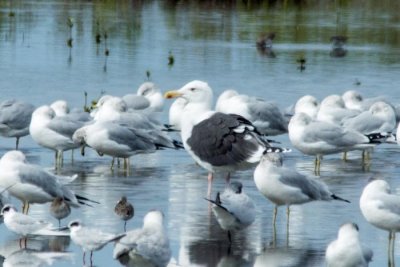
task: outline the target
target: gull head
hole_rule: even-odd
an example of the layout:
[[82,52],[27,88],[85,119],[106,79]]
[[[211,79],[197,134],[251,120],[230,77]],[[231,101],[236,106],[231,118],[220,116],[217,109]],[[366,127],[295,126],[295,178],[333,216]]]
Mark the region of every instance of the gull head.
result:
[[71,221],[68,225],[68,227],[72,232],[77,231],[81,229],[83,225],[82,225],[81,221],[77,220],[73,220],[75,221]]
[[362,102],[363,100],[363,99],[362,95],[358,92],[354,90],[348,90],[342,95],[342,99],[343,99],[345,103],[349,101],[354,102]]
[[238,194],[242,193],[242,190],[243,186],[241,182],[235,181],[233,183],[232,181],[229,185],[229,187],[234,193]]
[[103,103],[102,107],[105,109],[109,108],[111,110],[119,112],[126,112],[127,110],[128,109],[126,104],[121,98],[117,97],[112,97]]
[[6,152],[1,159],[0,162],[7,162],[8,165],[11,161],[13,163],[15,162],[22,163],[26,163],[26,156],[20,151],[16,150],[13,150]]
[[153,82],[145,82],[138,88],[137,93],[137,95],[142,96],[149,96],[160,91],[158,89]]
[[300,113],[302,112],[308,114],[310,117],[315,118],[317,114],[319,107],[319,103],[317,99],[313,96],[309,95],[306,95],[298,99],[295,105],[294,109],[295,115],[296,113]]
[[163,223],[164,215],[160,210],[150,210],[145,216],[143,220],[143,226],[144,228],[151,227],[162,227]]
[[270,153],[265,153],[261,160],[262,163],[272,164],[279,167],[283,165],[283,159],[281,153],[272,152]]
[[64,116],[70,113],[70,108],[69,110],[68,103],[64,100],[58,100],[54,102],[49,106],[54,110],[54,111],[57,116]]
[[385,193],[390,194],[391,192],[390,186],[389,185],[385,180],[379,179],[375,179],[371,181],[370,181],[366,187],[364,189],[363,193],[374,193],[378,192],[381,193]]
[[7,215],[5,214],[10,214],[17,211],[15,207],[14,206],[10,204],[6,204],[1,210],[0,215],[4,217],[5,216]]
[[294,114],[292,118],[290,119],[289,126],[290,128],[290,125],[305,126],[311,123],[312,122],[312,118],[308,115],[306,113],[300,112],[302,113],[298,113]]
[[44,105],[35,110],[32,114],[32,119],[36,118],[40,120],[46,119],[49,120],[53,119],[56,115],[56,114],[53,109],[50,106]]
[[345,108],[345,103],[342,98],[341,96],[337,95],[330,95],[323,99],[323,100],[321,103],[321,108],[326,107],[343,108]]
[[76,144],[80,144],[82,145],[86,143],[86,139],[87,135],[86,130],[87,126],[85,126],[80,128],[75,131],[72,137],[72,139]]
[[360,110],[362,105],[363,99],[362,95],[358,92],[354,90],[347,90],[342,96],[342,98],[345,104],[346,108],[351,109],[356,109]]
[[355,223],[346,223],[342,225],[339,230],[338,235],[339,238],[351,236],[355,236],[356,237],[358,236],[359,228],[357,224]]
[[223,91],[219,96],[216,103],[215,108],[216,111],[221,112],[222,106],[224,105],[224,101],[225,101],[235,96],[238,96],[239,94],[238,92],[232,89],[228,89],[228,90]]
[[97,108],[101,108],[107,100],[111,99],[114,96],[108,95],[104,95],[102,96],[101,96],[97,102],[92,106],[92,109]]
[[211,106],[212,101],[213,97],[213,93],[212,90],[206,82],[196,80],[190,82],[185,85],[180,89],[179,90],[169,91],[165,93],[164,97],[168,99],[173,98],[181,97],[185,99],[190,103],[206,103]]
[[[385,118],[389,118],[393,120],[397,119],[396,118],[396,115],[394,109],[388,104],[382,101],[377,101],[379,102],[376,102],[372,105],[371,105],[370,109],[369,109],[371,113],[378,116],[382,116]],[[395,124],[395,121],[394,122]]]

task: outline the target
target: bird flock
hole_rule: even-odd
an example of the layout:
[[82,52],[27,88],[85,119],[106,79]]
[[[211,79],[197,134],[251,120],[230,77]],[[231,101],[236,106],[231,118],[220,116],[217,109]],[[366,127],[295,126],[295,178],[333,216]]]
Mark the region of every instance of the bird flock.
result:
[[[115,243],[113,258],[124,264],[136,264],[140,266],[167,266],[171,260],[171,251],[167,234],[163,225],[163,211],[151,210],[144,216],[142,228],[127,231],[125,223],[134,216],[134,207],[124,196],[117,202],[114,212],[124,223],[124,233],[107,233],[88,225],[80,220],[73,220],[63,227],[61,221],[69,216],[72,208],[99,206],[101,199],[91,199],[69,189],[69,185],[78,175],[68,177],[57,175],[39,166],[28,162],[25,155],[20,151],[20,138],[29,134],[37,144],[55,152],[55,172],[63,168],[65,151],[79,149],[84,157],[86,148],[94,150],[99,156],[111,157],[110,169],[116,168],[115,161],[123,160],[123,168],[128,172],[130,168],[130,156],[166,149],[185,150],[197,164],[208,172],[208,192],[204,199],[209,203],[221,229],[227,232],[227,243],[231,243],[233,234],[251,225],[256,220],[256,209],[252,199],[246,194],[242,182],[230,179],[236,170],[253,169],[255,186],[266,199],[275,205],[272,223],[275,232],[278,206],[286,206],[288,236],[290,206],[316,201],[340,200],[345,206],[348,201],[345,196],[337,196],[324,182],[310,175],[304,175],[294,168],[285,166],[284,161],[285,154],[295,149],[306,155],[315,156],[314,175],[320,175],[322,158],[326,155],[342,153],[345,161],[349,151],[361,151],[362,165],[369,164],[371,153],[383,143],[397,143],[398,127],[400,113],[395,105],[382,97],[365,99],[360,93],[350,90],[341,95],[329,95],[321,101],[310,95],[303,96],[283,112],[274,102],[243,94],[231,89],[222,92],[214,103],[214,92],[206,82],[195,80],[183,85],[180,89],[168,91],[163,94],[154,83],[148,82],[141,85],[135,94],[121,96],[104,95],[89,108],[70,110],[67,102],[62,100],[38,107],[18,100],[7,100],[0,104],[0,136],[16,138],[16,149],[6,152],[0,160],[1,215],[7,228],[21,236],[20,246],[27,242],[26,237],[32,235],[46,235],[67,236],[83,250],[83,263],[86,264],[85,254],[89,252],[92,266],[92,254],[111,242]],[[363,190],[359,204],[361,212],[367,221],[374,226],[389,232],[389,260],[393,260],[395,233],[400,230],[400,196],[391,193],[389,184],[385,180],[372,179]],[[350,221],[339,228],[337,239],[326,245],[326,262],[328,266],[367,266],[373,257],[373,252],[359,241],[358,226]],[[58,222],[58,227],[28,215],[30,204],[51,203],[49,212]],[[212,187],[214,176],[220,172],[225,176],[226,189],[212,196]],[[170,105],[168,123],[160,123],[165,99],[175,99]],[[270,138],[276,135],[287,135],[290,142],[285,147]],[[22,214],[8,202],[11,195],[22,202]]]

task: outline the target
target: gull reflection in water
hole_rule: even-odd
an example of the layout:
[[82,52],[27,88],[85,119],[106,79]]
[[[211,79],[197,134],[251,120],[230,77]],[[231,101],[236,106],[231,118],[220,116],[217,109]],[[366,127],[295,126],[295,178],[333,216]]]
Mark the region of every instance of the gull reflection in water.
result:
[[74,254],[65,252],[45,252],[27,249],[21,249],[23,250],[16,251],[11,254],[7,257],[5,259],[3,263],[3,267],[10,267],[25,266],[29,267],[42,266],[48,266],[53,265],[54,261],[65,260],[72,260]]
[[56,261],[62,260],[65,261],[72,261],[73,257],[73,254],[69,252],[64,252],[68,247],[70,242],[69,237],[53,237],[34,237],[28,238],[27,244],[27,248],[21,249],[20,243],[18,239],[14,240],[9,240],[0,245],[0,254],[4,259],[3,266],[50,266]]
[[303,249],[289,248],[286,247],[282,248],[268,248],[261,252],[255,259],[253,267],[270,267],[283,266],[287,267],[296,266],[306,266],[310,267],[317,266],[324,266],[324,251],[316,251],[307,249]]

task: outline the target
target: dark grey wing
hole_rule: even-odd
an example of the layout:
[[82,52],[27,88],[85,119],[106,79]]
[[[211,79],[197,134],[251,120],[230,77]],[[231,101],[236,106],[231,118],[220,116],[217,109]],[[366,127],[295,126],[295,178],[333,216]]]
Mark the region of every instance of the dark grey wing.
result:
[[279,180],[286,185],[300,189],[302,193],[308,196],[309,198],[314,200],[329,199],[332,194],[329,190],[326,185],[318,181],[308,177],[294,170],[285,167],[281,167],[281,176]]
[[5,100],[0,105],[0,123],[5,124],[14,129],[23,129],[29,126],[31,120],[31,116],[34,110],[34,106],[28,103],[20,101],[14,100]]
[[222,166],[240,163],[251,157],[254,153],[260,149],[260,146],[269,146],[267,143],[260,140],[259,135],[252,123],[241,116],[233,114],[225,114],[217,112],[209,118],[202,121],[193,127],[191,136],[187,141],[187,143],[191,149],[201,160],[209,163],[215,166]]
[[257,99],[257,100],[252,102],[249,106],[249,111],[252,118],[253,123],[261,133],[268,135],[275,135],[281,133],[286,133],[288,130],[288,121],[283,115],[279,108],[272,102],[269,102]]
[[62,186],[58,181],[56,177],[49,173],[34,165],[29,164],[25,164],[23,167],[18,170],[19,178],[20,176],[21,183],[27,183],[35,185],[43,189],[45,192],[54,197],[63,196],[63,192],[61,188]]
[[47,126],[48,126],[48,128],[66,137],[71,138],[75,131],[80,128],[84,126],[86,124],[82,121],[74,120],[70,119],[67,117],[56,117],[51,120]]

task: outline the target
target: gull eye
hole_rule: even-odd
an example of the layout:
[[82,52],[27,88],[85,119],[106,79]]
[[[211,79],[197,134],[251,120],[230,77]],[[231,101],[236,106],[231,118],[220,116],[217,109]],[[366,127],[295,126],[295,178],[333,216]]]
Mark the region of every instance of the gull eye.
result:
[[190,88],[190,92],[191,90],[192,92],[196,90],[195,88]]

